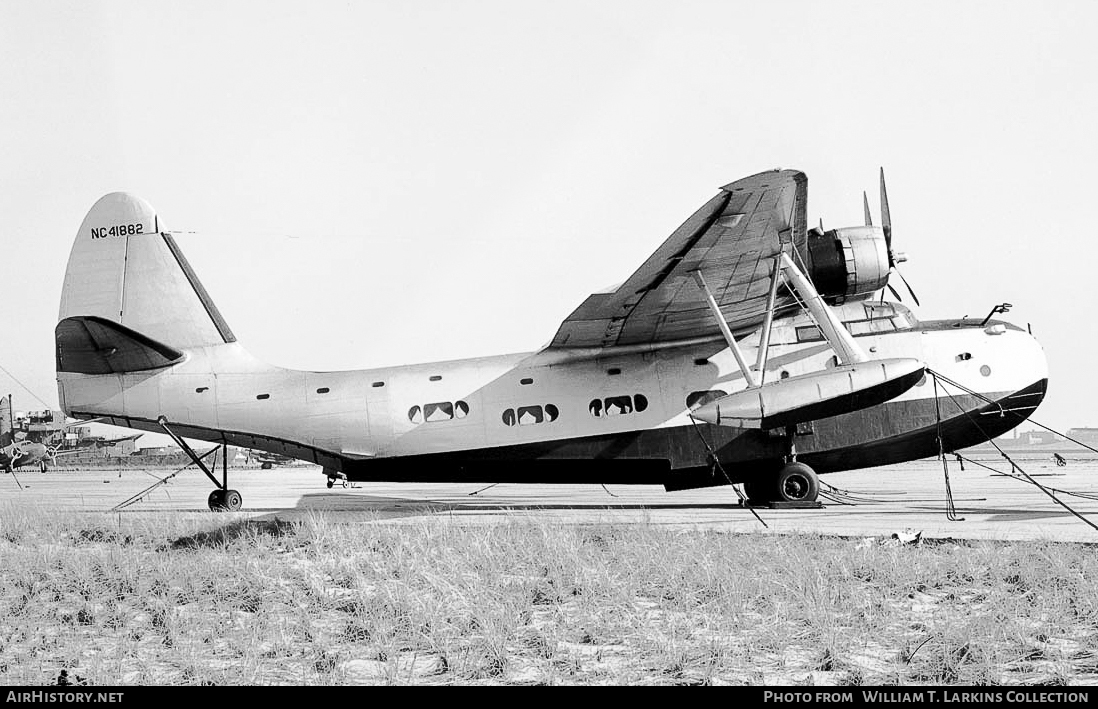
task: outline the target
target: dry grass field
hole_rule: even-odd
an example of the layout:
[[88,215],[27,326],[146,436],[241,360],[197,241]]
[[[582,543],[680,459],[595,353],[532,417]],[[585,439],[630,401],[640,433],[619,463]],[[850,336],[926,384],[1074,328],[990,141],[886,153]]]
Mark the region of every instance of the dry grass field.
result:
[[270,684],[1090,684],[1098,680],[1098,558],[1090,545],[983,541],[904,544],[887,540],[672,529],[651,524],[562,524],[523,520],[467,525],[441,516],[386,524],[336,522],[317,512],[289,521],[197,513],[121,515],[49,511],[23,506],[0,510],[0,683],[42,685],[65,676],[91,685]]

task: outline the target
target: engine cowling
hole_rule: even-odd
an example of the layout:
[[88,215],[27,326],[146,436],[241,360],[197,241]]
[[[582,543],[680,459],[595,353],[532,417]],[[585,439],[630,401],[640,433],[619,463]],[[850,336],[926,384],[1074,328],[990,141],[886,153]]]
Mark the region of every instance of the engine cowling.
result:
[[813,229],[808,232],[808,248],[811,263],[809,276],[817,290],[827,299],[841,302],[847,299],[872,294],[887,285],[890,268],[887,243],[882,227],[860,226],[835,229],[823,232]]

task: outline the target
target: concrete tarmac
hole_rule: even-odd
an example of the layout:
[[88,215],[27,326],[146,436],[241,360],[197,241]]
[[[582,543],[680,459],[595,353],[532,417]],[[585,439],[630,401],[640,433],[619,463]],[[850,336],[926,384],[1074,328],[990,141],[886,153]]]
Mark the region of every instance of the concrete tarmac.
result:
[[[924,538],[937,538],[1098,542],[1098,499],[1098,455],[1065,453],[1069,465],[1059,468],[1049,453],[1010,453],[1021,468],[1043,487],[1095,496],[1094,500],[1053,492],[1083,518],[1074,515],[1033,484],[1004,475],[1012,469],[994,450],[964,455],[1002,472],[994,472],[968,461],[963,469],[950,455],[949,476],[958,521],[947,519],[946,492],[941,461],[932,459],[822,476],[823,509],[755,509],[765,526],[741,503],[731,486],[669,493],[657,486],[543,485],[501,484],[489,487],[466,484],[363,483],[329,489],[318,466],[291,466],[266,470],[229,470],[230,487],[240,491],[244,500],[243,516],[270,519],[321,513],[338,522],[392,522],[441,517],[463,523],[496,523],[509,520],[534,520],[555,523],[646,523],[739,532],[805,533],[868,537],[920,531]],[[207,512],[207,498],[213,486],[200,471],[191,467],[117,513],[111,509],[174,471],[156,470],[15,471],[22,489],[11,475],[0,474],[0,510],[25,507],[93,513],[129,514]]]

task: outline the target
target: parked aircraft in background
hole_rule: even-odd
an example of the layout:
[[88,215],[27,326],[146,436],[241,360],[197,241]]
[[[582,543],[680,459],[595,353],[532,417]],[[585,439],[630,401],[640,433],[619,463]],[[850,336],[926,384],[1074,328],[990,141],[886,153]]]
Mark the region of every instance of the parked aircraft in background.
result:
[[[773,170],[732,182],[698,210],[618,288],[589,296],[561,325],[551,343],[539,352],[357,371],[325,372],[287,370],[258,361],[239,343],[152,207],[126,192],[108,194],[95,204],[78,230],[65,277],[56,336],[58,389],[63,408],[71,417],[101,417],[110,424],[268,451],[320,464],[329,480],[382,481],[662,484],[669,490],[742,483],[753,501],[814,501],[821,473],[902,462],[969,446],[1008,431],[1032,413],[1046,393],[1047,367],[1042,348],[1026,330],[990,318],[920,322],[906,306],[880,298],[898,261],[881,174],[882,223],[837,229],[808,229],[806,175],[795,170]],[[240,508],[241,495],[206,471],[217,487],[209,498],[211,509]]]
[[37,465],[42,472],[46,471],[47,460],[50,456],[50,452],[47,446],[42,443],[27,439],[16,431],[14,424],[14,417],[11,394],[0,398],[0,465],[6,473],[11,473],[14,468],[33,465]]
[[63,412],[47,410],[24,413],[14,413],[11,394],[0,398],[0,465],[7,473],[18,467],[37,466],[41,472],[47,472],[49,465],[55,465],[58,458],[94,447],[99,448],[112,446],[123,441],[135,440],[144,434],[139,433],[115,438],[100,436],[81,435],[82,432],[69,432],[72,428],[85,425],[91,421],[67,423]]
[[260,463],[260,469],[268,470],[276,466],[286,465],[296,461],[293,457],[260,450],[255,451],[249,451],[249,457]]

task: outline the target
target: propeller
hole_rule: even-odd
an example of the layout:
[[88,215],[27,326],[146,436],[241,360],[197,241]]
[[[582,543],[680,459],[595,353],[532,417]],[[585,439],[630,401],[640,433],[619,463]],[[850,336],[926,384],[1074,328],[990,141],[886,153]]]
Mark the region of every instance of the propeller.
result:
[[[882,227],[885,239],[890,273],[894,271],[898,275],[917,305],[921,305],[920,301],[912,288],[898,268],[897,264],[908,261],[905,253],[894,251],[892,243],[892,231],[890,213],[887,196],[883,166],[880,170],[880,192]],[[865,213],[866,226],[872,226],[866,193],[863,190],[863,201]],[[897,300],[901,300],[896,290],[889,283],[888,287]]]

